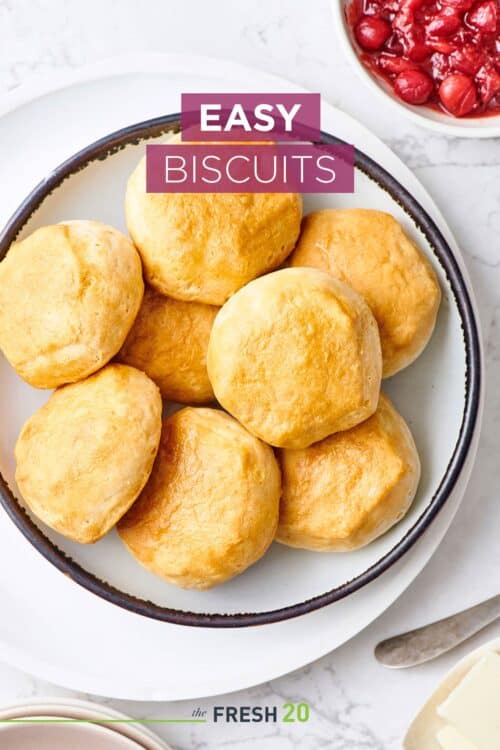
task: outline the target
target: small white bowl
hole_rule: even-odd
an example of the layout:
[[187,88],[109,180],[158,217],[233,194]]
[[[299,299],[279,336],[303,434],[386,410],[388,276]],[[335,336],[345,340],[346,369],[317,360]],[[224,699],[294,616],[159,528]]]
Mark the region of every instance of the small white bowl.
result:
[[436,689],[428,699],[412,722],[404,739],[403,744],[403,750],[440,750],[440,745],[436,737],[437,733],[447,724],[437,713],[438,706],[443,703],[477,662],[489,652],[500,653],[500,638],[496,638],[471,652],[459,661],[445,676]]
[[0,745],[11,750],[29,750],[33,748],[37,750],[66,750],[70,747],[74,750],[85,750],[90,747],[94,750],[144,750],[144,746],[140,745],[121,734],[100,725],[85,721],[62,719],[60,716],[52,716],[36,717],[27,716],[14,720],[5,720],[0,726]]
[[[92,726],[111,732],[116,738],[117,750],[125,750],[129,747],[144,750],[173,750],[165,742],[154,734],[146,725],[139,722],[130,723],[131,717],[121,713],[106,705],[71,698],[32,696],[34,697],[17,701],[5,707],[0,707],[0,723],[7,720],[50,716],[65,719],[74,719],[97,723]],[[86,746],[99,747],[88,742]],[[0,732],[2,726],[11,726],[5,723],[0,725]],[[4,746],[0,737],[0,748]],[[112,721],[106,724],[106,719]],[[121,746],[118,739],[122,739]]]
[[353,0],[331,0],[334,23],[341,46],[354,69],[358,75],[371,90],[392,109],[403,115],[416,124],[427,128],[435,132],[450,136],[472,138],[489,138],[500,137],[500,115],[475,118],[455,118],[427,107],[407,105],[396,96],[389,85],[380,77],[373,75],[360,59],[356,43],[353,38],[345,17],[345,6]]

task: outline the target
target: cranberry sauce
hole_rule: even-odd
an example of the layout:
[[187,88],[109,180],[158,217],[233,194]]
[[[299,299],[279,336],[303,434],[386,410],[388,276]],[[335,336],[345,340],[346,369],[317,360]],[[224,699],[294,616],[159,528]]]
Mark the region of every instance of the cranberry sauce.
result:
[[397,96],[409,104],[436,106],[456,117],[500,114],[500,0],[356,0],[351,3],[347,0],[347,19],[361,51],[361,58],[368,67],[391,84]]

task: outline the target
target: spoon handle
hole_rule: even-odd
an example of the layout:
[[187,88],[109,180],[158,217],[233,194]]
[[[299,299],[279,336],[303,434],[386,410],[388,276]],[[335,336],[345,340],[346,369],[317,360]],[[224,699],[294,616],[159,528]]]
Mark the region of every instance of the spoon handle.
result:
[[400,668],[414,666],[433,659],[460,644],[493,622],[500,618],[500,594],[489,600],[451,616],[428,625],[388,639],[378,644],[375,650],[375,656],[380,663],[387,667],[394,668]]

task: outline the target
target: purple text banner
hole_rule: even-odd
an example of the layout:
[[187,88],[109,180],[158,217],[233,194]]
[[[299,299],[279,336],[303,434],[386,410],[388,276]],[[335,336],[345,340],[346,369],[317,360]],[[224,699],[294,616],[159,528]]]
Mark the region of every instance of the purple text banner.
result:
[[146,188],[148,193],[269,193],[276,192],[327,193],[354,193],[354,147],[347,144],[280,144],[266,145],[244,144],[185,144],[146,145]]
[[295,139],[314,141],[321,141],[320,125],[321,109],[320,94],[311,93],[299,94],[253,94],[231,93],[195,94],[183,93],[181,99],[182,140],[187,141],[218,142],[239,141],[269,141]]

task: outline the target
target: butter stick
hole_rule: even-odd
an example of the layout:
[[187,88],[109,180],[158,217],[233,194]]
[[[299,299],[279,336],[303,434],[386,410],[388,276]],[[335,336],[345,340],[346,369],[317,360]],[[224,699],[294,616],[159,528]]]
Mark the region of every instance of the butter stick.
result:
[[500,746],[500,655],[492,652],[483,657],[467,674],[456,688],[438,708],[438,714],[461,734],[480,750],[499,750]]

